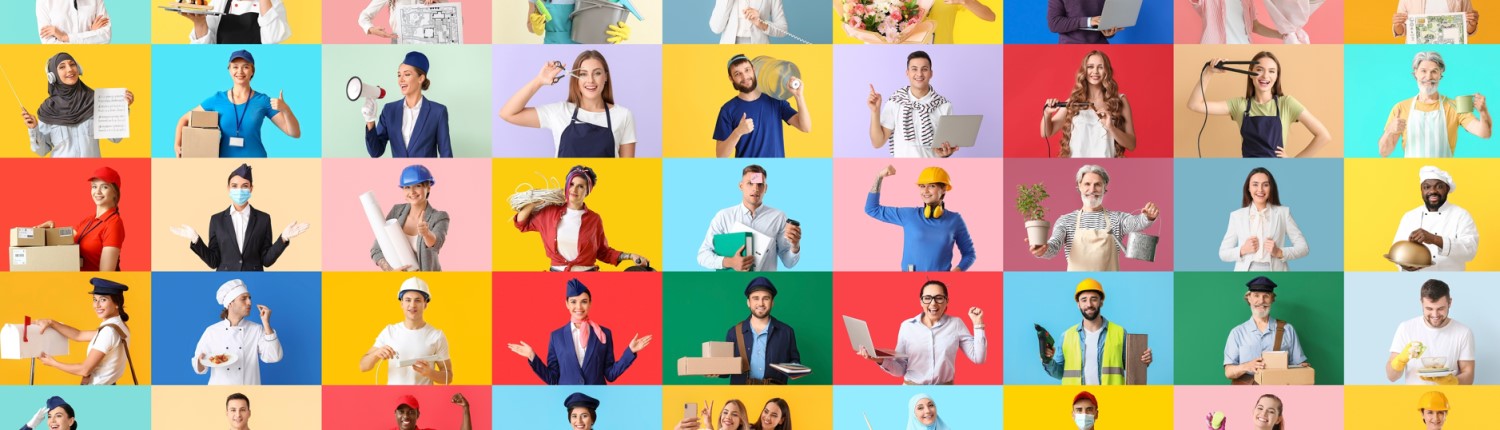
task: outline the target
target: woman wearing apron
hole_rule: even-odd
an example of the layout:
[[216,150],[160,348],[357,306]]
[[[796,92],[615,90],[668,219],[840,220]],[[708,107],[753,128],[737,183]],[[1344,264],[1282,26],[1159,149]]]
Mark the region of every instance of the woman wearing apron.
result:
[[[1201,86],[1196,83],[1187,101],[1187,107],[1194,112],[1210,115],[1227,115],[1238,124],[1242,142],[1241,149],[1242,157],[1300,157],[1316,155],[1320,149],[1331,141],[1331,135],[1321,122],[1294,98],[1283,93],[1280,79],[1281,65],[1273,53],[1263,51],[1253,56],[1250,70],[1254,75],[1248,75],[1245,96],[1222,101],[1206,102],[1204,90],[1212,75],[1225,73],[1225,70],[1214,67],[1226,59],[1213,59],[1208,62],[1201,74]],[[1300,152],[1289,152],[1285,140],[1290,134],[1290,127],[1293,122],[1301,122],[1314,137]]]
[[[124,223],[119,214],[118,206],[120,199],[120,175],[114,170],[108,167],[100,167],[93,172],[89,179],[92,200],[96,207],[95,214],[80,220],[78,224],[71,226],[75,243],[79,246],[82,271],[119,271],[121,251],[125,237]],[[34,227],[39,228],[55,228],[55,223],[50,220]]]
[[[1234,271],[1288,271],[1288,261],[1306,256],[1309,251],[1305,238],[1290,213],[1290,208],[1283,206],[1279,199],[1279,189],[1270,171],[1262,166],[1251,170],[1242,189],[1242,207],[1231,213],[1227,230],[1219,248],[1219,256],[1222,261],[1234,263]],[[1283,238],[1289,239],[1293,246],[1282,248]]]
[[286,15],[286,10],[283,0],[209,0],[209,7],[223,15],[212,15],[185,13],[179,13],[190,20],[194,28],[189,37],[191,44],[272,44],[281,43],[288,39],[291,33]]
[[1448,158],[1454,156],[1460,126],[1473,135],[1482,139],[1488,139],[1492,131],[1492,122],[1488,113],[1484,95],[1472,94],[1472,112],[1460,112],[1456,100],[1442,96],[1438,90],[1445,71],[1445,64],[1440,54],[1432,51],[1417,53],[1413,61],[1413,75],[1419,87],[1419,95],[1399,102],[1392,110],[1379,143],[1380,156],[1385,157],[1393,153],[1397,143],[1402,145],[1405,158]]
[[428,57],[420,52],[412,51],[407,53],[396,71],[401,98],[387,103],[377,111],[375,99],[366,97],[361,111],[365,124],[365,141],[368,154],[374,159],[384,155],[388,147],[393,158],[434,157],[453,158],[448,119],[448,110],[446,106],[426,98],[423,93],[431,87],[431,79],[427,76],[431,66]]
[[1150,226],[1157,218],[1159,212],[1154,203],[1147,202],[1138,215],[1104,209],[1103,203],[1109,181],[1108,173],[1099,165],[1085,165],[1079,169],[1075,177],[1082,202],[1082,209],[1061,216],[1054,224],[1052,233],[1047,243],[1031,246],[1030,251],[1036,257],[1048,259],[1053,258],[1059,250],[1064,251],[1067,262],[1067,271],[1119,271],[1119,254],[1123,251],[1122,240],[1123,234],[1141,231]]
[[591,168],[580,165],[571,168],[564,180],[566,202],[563,206],[551,205],[535,210],[537,202],[525,206],[513,217],[513,225],[521,232],[537,231],[540,235],[545,252],[550,262],[548,271],[599,271],[599,261],[618,266],[626,261],[633,261],[638,266],[649,266],[650,262],[643,256],[614,249],[606,238],[601,216],[588,208],[584,201],[597,183],[597,176]]
[[[265,158],[267,154],[261,132],[262,125],[268,117],[276,127],[293,139],[300,138],[300,124],[280,92],[275,99],[253,90],[250,85],[257,71],[253,55],[244,49],[231,53],[228,69],[233,86],[227,91],[215,93],[193,109],[218,112],[218,124],[220,131],[219,154],[220,158]],[[188,126],[190,113],[185,113],[178,121],[175,139],[175,147],[178,157],[182,155],[182,131]]]
[[1086,55],[1075,76],[1075,85],[1066,103],[1061,103],[1056,99],[1048,99],[1044,107],[1041,132],[1044,139],[1060,131],[1064,134],[1059,144],[1059,157],[1090,158],[1124,157],[1124,151],[1135,149],[1136,142],[1131,107],[1118,87],[1110,60],[1105,53],[1095,50]]
[[[575,44],[580,43],[572,39],[573,21],[571,16],[575,9],[577,0],[532,0],[526,2],[528,6],[528,15],[527,28],[534,34],[543,36],[543,44]],[[610,25],[604,32],[607,38],[608,43],[617,44],[630,38],[631,29],[624,21]],[[626,8],[638,19],[642,19],[628,0],[619,0],[617,3]],[[538,3],[546,9],[538,9]]]
[[[560,62],[547,62],[537,77],[529,82],[509,99],[500,112],[501,118],[514,125],[533,128],[545,128],[552,131],[557,158],[620,157],[631,158],[635,156],[636,140],[633,116],[631,110],[615,105],[608,64],[602,54],[594,50],[587,50],[577,56],[570,71],[564,72]],[[568,76],[568,97],[566,101],[532,107],[527,105],[541,87],[556,83],[565,72]]]

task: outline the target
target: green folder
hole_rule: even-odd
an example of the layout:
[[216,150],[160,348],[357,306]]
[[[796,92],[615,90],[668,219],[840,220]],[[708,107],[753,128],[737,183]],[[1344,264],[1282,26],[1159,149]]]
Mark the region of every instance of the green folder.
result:
[[[735,253],[743,246],[745,249],[745,255],[751,255],[754,249],[753,242],[753,234],[748,232],[738,232],[734,233],[716,234],[713,239],[713,247],[715,254],[721,257],[733,257],[742,256]],[[733,271],[733,269],[727,268],[722,268],[717,271]]]

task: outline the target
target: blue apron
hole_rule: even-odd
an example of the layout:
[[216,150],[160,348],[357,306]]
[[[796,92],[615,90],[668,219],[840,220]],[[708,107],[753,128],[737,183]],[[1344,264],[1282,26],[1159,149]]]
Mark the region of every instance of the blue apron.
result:
[[571,15],[575,8],[575,4],[556,4],[550,1],[545,1],[544,5],[553,18],[544,24],[544,44],[576,44],[571,37],[572,24]]
[[607,127],[602,127],[578,120],[578,113],[579,109],[576,105],[570,124],[563,130],[557,156],[561,158],[611,158],[616,156],[615,140],[612,131],[612,121],[607,106],[605,110]]
[[1254,101],[1247,97],[1245,113],[1242,117],[1240,132],[1242,139],[1242,158],[1257,158],[1276,157],[1275,150],[1284,146],[1282,132],[1283,128],[1280,117],[1281,113],[1278,100],[1273,98],[1273,103],[1276,107],[1276,116],[1250,116],[1250,109]]

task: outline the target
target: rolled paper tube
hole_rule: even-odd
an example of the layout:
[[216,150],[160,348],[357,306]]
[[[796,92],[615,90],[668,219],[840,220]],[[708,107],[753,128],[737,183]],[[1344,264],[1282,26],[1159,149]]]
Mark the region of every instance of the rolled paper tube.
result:
[[397,252],[390,240],[390,236],[385,233],[385,220],[379,209],[379,205],[372,190],[360,195],[360,201],[377,244],[388,264],[393,268],[398,268],[404,266],[399,260],[401,256]]
[[[415,253],[411,245],[398,220],[387,220],[383,227],[383,231],[391,244],[396,258],[393,260],[400,260],[400,263],[393,263],[392,267],[397,268],[408,265],[415,266],[417,263]],[[392,254],[386,253],[387,262],[392,262]]]

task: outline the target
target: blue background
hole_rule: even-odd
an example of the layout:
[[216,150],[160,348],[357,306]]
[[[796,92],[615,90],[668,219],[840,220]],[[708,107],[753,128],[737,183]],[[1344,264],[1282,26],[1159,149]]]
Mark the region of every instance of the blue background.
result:
[[[1004,7],[1004,43],[1009,44],[1058,44],[1058,35],[1049,31],[1046,21],[1047,1],[1039,0],[1026,0],[1024,1],[1006,1]],[[1123,29],[1115,36],[1109,39],[1111,44],[1173,44],[1173,5],[1180,2],[1173,2],[1154,0],[1143,0],[1137,20],[1136,26]]]
[[[1405,379],[1388,382],[1382,370],[1387,362],[1395,330],[1401,322],[1421,316],[1420,288],[1422,283],[1432,278],[1433,274],[1413,273],[1349,273],[1344,275],[1346,287],[1344,291],[1345,322],[1344,327],[1345,385],[1402,385]],[[1449,317],[1469,327],[1475,336],[1476,377],[1475,385],[1500,385],[1500,373],[1485,369],[1491,358],[1500,356],[1500,344],[1493,341],[1500,326],[1500,315],[1493,311],[1491,305],[1500,299],[1500,290],[1495,289],[1493,274],[1475,273],[1445,273],[1439,278],[1450,286],[1453,302]]]
[[[1412,74],[1411,62],[1418,51],[1436,51],[1442,55],[1446,68],[1438,90],[1444,97],[1451,98],[1461,95],[1479,93],[1491,97],[1500,95],[1500,83],[1493,78],[1500,61],[1494,54],[1493,45],[1446,45],[1439,47],[1428,45],[1352,45],[1345,46],[1345,71],[1344,82],[1345,88],[1358,90],[1345,91],[1345,157],[1379,157],[1378,142],[1391,110],[1398,102],[1414,97],[1417,92],[1416,82]],[[1496,145],[1493,138],[1486,140],[1480,139],[1460,127],[1455,154],[1464,158],[1500,157],[1500,145]],[[1399,144],[1391,156],[1401,158],[1403,149]],[[1486,105],[1492,105],[1496,99],[1490,99]]]
[[[1282,204],[1292,209],[1292,215],[1305,237],[1310,251],[1308,256],[1287,263],[1293,271],[1341,271],[1343,263],[1344,233],[1343,225],[1343,165],[1341,159],[1177,159],[1175,163],[1175,194],[1180,201],[1193,203],[1178,205],[1175,229],[1177,244],[1175,251],[1175,268],[1179,271],[1233,271],[1234,264],[1221,261],[1218,256],[1218,248],[1227,228],[1230,212],[1240,208],[1245,177],[1253,167],[1267,167],[1276,179]],[[1283,240],[1283,246],[1289,246],[1291,241]]]
[[906,408],[912,396],[920,393],[931,396],[940,418],[951,428],[997,428],[1003,417],[1000,406],[1003,402],[1002,387],[995,386],[834,386],[834,429],[867,430],[864,417],[868,416],[870,425],[878,429],[893,429],[904,428],[908,418],[913,413]]
[[1055,337],[1057,350],[1061,351],[1063,335],[1067,328],[1083,321],[1073,297],[1077,284],[1086,277],[1092,277],[1102,284],[1106,298],[1100,313],[1108,320],[1122,326],[1131,334],[1149,334],[1148,343],[1153,353],[1153,362],[1149,368],[1147,381],[1151,385],[1169,385],[1173,383],[1173,320],[1171,311],[1173,303],[1173,281],[1171,272],[1109,273],[1007,272],[1004,281],[1004,364],[1006,385],[1060,385],[1060,380],[1051,378],[1042,368],[1033,324],[1040,324]]
[[661,386],[494,386],[493,391],[493,417],[497,423],[503,421],[506,425],[497,427],[520,429],[558,429],[569,428],[566,410],[562,402],[572,393],[581,392],[600,401],[596,428],[619,429],[661,429],[662,391]]
[[[708,22],[716,0],[664,0],[663,42],[667,44],[718,44],[720,35],[712,32],[709,27]],[[789,26],[788,31],[814,44],[832,44],[832,3],[827,1],[809,0],[782,0],[783,8]],[[795,39],[788,36],[770,38],[772,44],[801,44]]]
[[[741,204],[741,194],[738,187],[742,169],[749,164],[758,164],[766,169],[767,192],[764,197],[764,204],[782,211],[802,224],[801,258],[794,271],[830,271],[832,262],[832,217],[831,206],[832,162],[828,159],[769,159],[747,160],[721,159],[664,159],[663,164],[663,195],[676,206],[663,211],[663,271],[708,271],[698,264],[696,258],[709,224],[719,210]],[[778,261],[778,270],[787,270]]]
[[[279,363],[260,363],[262,385],[321,385],[321,274],[313,272],[281,273],[252,272],[230,273],[184,273],[175,272],[153,274],[152,306],[155,311],[152,331],[153,383],[160,385],[206,385],[210,374],[195,374],[188,362],[205,328],[218,322],[218,312],[223,308],[215,303],[218,286],[231,279],[242,279],[251,293],[252,306],[265,305],[271,309],[272,325],[282,345],[284,356]],[[252,315],[245,320],[260,323],[259,312],[252,307]]]
[[74,408],[78,427],[84,429],[150,430],[151,390],[149,386],[0,386],[0,409],[0,416],[5,417],[6,426],[21,427],[40,409],[45,407],[47,399],[53,396],[60,396]]
[[[111,31],[111,44],[150,44],[151,12],[157,8],[146,0],[106,0],[104,4],[110,19]],[[0,44],[40,44],[39,33],[40,29],[37,25],[34,0],[12,0],[7,3],[5,13],[0,14]],[[58,45],[60,51],[65,51],[67,45]]]
[[301,139],[293,139],[284,134],[267,118],[261,129],[267,153],[271,158],[315,158],[321,155],[322,117],[321,45],[266,45],[249,47],[233,45],[153,45],[152,50],[153,60],[152,87],[154,91],[152,105],[152,158],[175,158],[174,138],[178,121],[187,112],[215,93],[229,90],[233,86],[227,70],[230,53],[239,49],[247,49],[255,58],[257,68],[250,88],[273,98],[284,90],[286,101],[300,122]]

